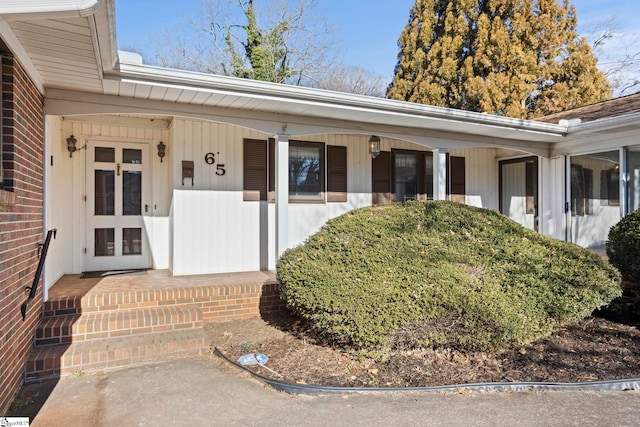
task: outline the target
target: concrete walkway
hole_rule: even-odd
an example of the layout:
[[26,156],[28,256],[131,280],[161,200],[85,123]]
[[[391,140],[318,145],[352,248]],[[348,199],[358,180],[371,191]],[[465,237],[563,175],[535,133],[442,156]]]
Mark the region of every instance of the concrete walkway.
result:
[[41,394],[35,403],[21,409],[18,414],[31,416],[31,426],[274,426],[409,426],[513,426],[637,426],[640,422],[640,392],[532,392],[510,393],[383,393],[342,396],[292,396],[275,392],[243,373],[232,371],[218,359],[209,358],[179,360],[80,377],[67,377],[52,382],[30,385],[24,390],[30,393],[39,389]]

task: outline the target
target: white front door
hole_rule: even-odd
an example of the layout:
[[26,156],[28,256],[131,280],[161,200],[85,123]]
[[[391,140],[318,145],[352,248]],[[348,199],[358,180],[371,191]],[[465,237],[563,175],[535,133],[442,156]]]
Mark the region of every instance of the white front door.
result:
[[87,146],[86,203],[86,243],[84,259],[84,271],[97,271],[148,268],[151,260],[148,240],[144,225],[143,217],[150,214],[150,193],[149,147],[145,144],[90,141]]

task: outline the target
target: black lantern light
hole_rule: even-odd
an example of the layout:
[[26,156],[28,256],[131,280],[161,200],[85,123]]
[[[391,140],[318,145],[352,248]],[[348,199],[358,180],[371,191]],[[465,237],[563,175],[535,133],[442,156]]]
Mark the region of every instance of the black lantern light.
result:
[[369,152],[372,158],[376,158],[380,153],[380,143],[381,141],[379,137],[373,134],[369,140]]
[[161,140],[157,145],[158,152],[158,156],[160,159],[162,163],[163,160],[164,155],[165,157],[165,152],[166,146]]
[[73,152],[77,151],[77,139],[72,135],[66,139],[67,143],[67,148],[70,153],[70,157],[72,157]]

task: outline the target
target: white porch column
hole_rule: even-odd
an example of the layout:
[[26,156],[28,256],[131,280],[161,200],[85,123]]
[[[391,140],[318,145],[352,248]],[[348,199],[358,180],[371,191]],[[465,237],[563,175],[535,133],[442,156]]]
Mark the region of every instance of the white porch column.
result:
[[276,227],[276,261],[288,247],[289,240],[288,235],[289,181],[289,138],[285,135],[276,135],[276,145],[275,154],[276,158],[275,167],[275,205]]
[[433,177],[434,175],[433,184],[433,200],[446,200],[446,182],[447,178],[446,163],[446,149],[436,149],[432,151],[433,153]]

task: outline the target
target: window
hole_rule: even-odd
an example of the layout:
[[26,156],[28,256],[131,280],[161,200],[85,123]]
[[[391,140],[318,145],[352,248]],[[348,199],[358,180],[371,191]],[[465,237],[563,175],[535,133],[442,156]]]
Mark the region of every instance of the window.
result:
[[[289,162],[288,166],[289,184],[289,199],[297,201],[323,201],[325,196],[325,175],[326,177],[326,202],[347,202],[347,147],[341,146],[326,146],[326,163],[325,159],[325,143],[289,141]],[[244,166],[243,175],[243,200],[247,201],[274,200],[275,182],[276,173],[275,168],[275,139],[263,140],[245,139],[243,157]]]
[[602,171],[601,185],[602,205],[615,206],[620,206],[620,177],[618,164],[616,166],[610,169]]
[[384,150],[377,157],[372,160],[372,203],[377,204],[383,204],[395,201],[402,202],[410,200],[424,200],[433,199],[433,156],[431,152],[427,152],[408,150],[398,150],[394,149],[390,152]]
[[294,141],[290,141],[289,146],[289,196],[293,199],[322,199],[324,191],[324,144]]
[[627,172],[629,177],[628,182],[628,194],[629,200],[627,213],[640,209],[640,148],[633,148],[628,151],[627,156]]
[[[572,216],[580,216],[585,215],[585,196],[587,192],[585,186],[584,173],[584,169],[581,165],[571,163],[571,210]],[[587,199],[586,204],[590,203]]]
[[571,157],[571,212],[572,216],[596,215],[599,207],[610,206],[619,206],[620,200],[619,152],[615,151]]
[[396,201],[416,200],[418,197],[418,154],[414,153],[396,153],[395,158],[395,187]]

